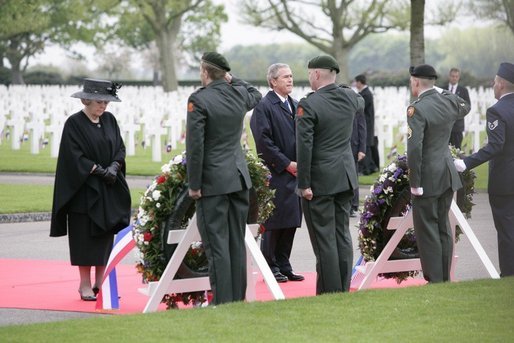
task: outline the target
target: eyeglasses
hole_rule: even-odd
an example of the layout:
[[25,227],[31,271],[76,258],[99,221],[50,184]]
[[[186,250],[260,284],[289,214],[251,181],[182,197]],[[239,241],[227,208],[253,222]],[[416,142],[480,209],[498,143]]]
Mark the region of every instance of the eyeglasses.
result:
[[108,105],[110,101],[101,101],[95,100],[96,103],[101,105],[102,104]]

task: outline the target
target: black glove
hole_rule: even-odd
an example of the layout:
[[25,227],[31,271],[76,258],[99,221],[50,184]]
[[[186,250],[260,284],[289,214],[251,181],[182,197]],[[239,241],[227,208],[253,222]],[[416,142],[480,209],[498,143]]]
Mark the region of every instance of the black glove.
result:
[[103,167],[97,164],[95,169],[91,172],[92,175],[96,175],[102,177],[102,179],[106,171]]
[[109,185],[114,184],[116,180],[117,176],[117,174],[121,166],[120,165],[117,161],[113,161],[110,166],[106,168],[103,177],[104,182]]

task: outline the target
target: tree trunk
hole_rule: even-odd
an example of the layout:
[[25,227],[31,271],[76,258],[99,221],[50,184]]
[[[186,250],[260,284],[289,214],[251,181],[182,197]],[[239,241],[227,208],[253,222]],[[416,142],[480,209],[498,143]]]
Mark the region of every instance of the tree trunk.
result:
[[9,45],[5,52],[5,56],[9,62],[11,66],[11,83],[17,85],[21,85],[25,84],[23,78],[21,66],[21,62],[24,56],[19,52],[20,39],[16,39],[12,38]]
[[414,66],[425,63],[425,55],[424,32],[424,22],[425,0],[411,0],[411,14],[410,37],[410,62],[412,66]]
[[342,83],[349,84],[351,77],[349,74],[348,61],[349,52],[350,48],[341,46],[335,39],[334,42],[334,56],[333,56],[336,60],[340,68],[340,72],[337,76],[337,82]]
[[162,75],[162,84],[164,92],[169,92],[177,90],[178,84],[175,68],[175,62],[174,47],[175,37],[172,37],[171,33],[163,29],[159,34],[157,38],[157,45],[159,52],[159,58],[161,67]]

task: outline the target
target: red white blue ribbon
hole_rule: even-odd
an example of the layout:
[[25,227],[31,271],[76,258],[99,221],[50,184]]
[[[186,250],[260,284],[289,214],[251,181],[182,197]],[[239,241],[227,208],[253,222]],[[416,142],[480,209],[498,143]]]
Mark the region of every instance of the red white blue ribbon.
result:
[[136,245],[132,235],[132,230],[133,226],[131,224],[116,235],[112,251],[111,251],[102,282],[102,286],[97,297],[96,306],[96,310],[104,310],[119,309],[119,302],[116,272],[115,267]]

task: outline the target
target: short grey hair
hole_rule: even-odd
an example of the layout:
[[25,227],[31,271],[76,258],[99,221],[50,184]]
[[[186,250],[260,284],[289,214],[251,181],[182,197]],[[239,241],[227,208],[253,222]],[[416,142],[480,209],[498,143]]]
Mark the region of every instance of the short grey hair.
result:
[[272,86],[271,80],[273,79],[276,79],[278,77],[278,73],[280,69],[284,68],[288,68],[290,69],[289,65],[282,63],[276,63],[274,64],[273,64],[268,67],[267,76],[267,81],[270,88],[274,88]]

